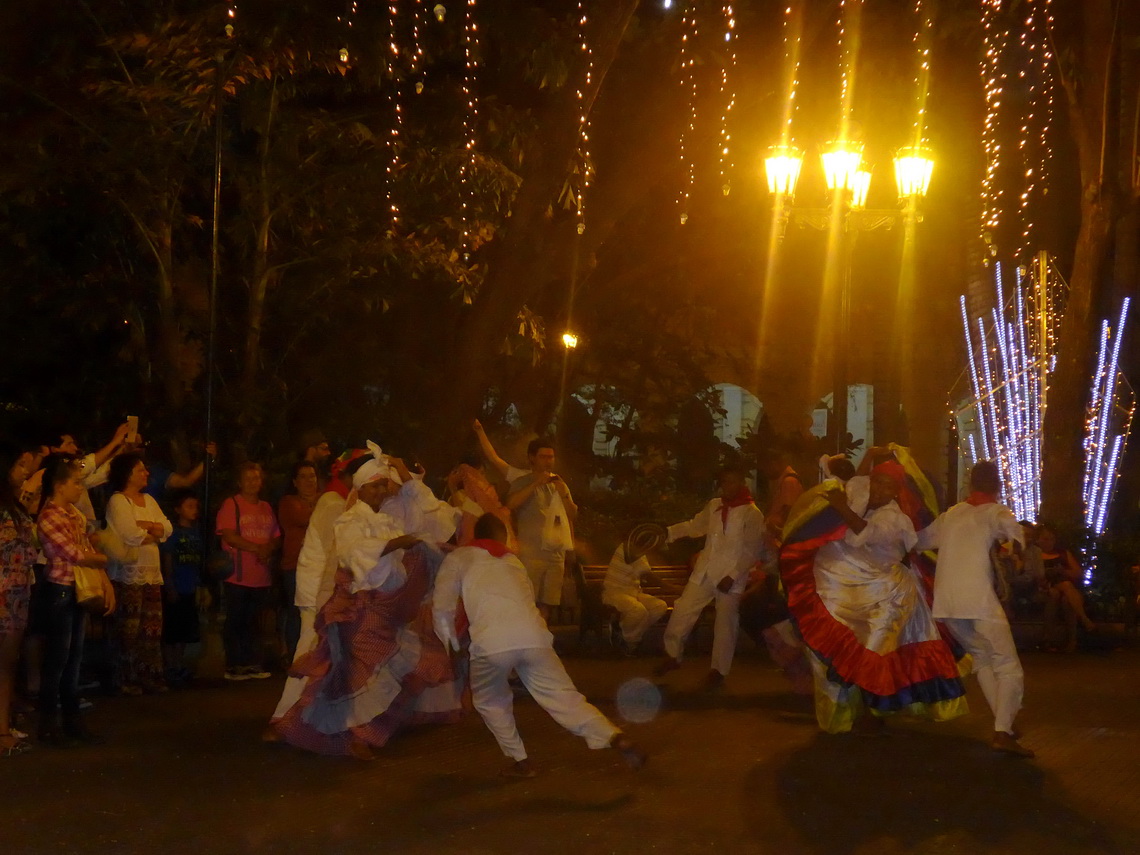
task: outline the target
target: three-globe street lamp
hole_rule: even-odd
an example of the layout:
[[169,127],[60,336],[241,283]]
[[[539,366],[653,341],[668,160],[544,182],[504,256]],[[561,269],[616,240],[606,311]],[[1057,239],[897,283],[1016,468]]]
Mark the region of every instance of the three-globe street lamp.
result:
[[782,242],[789,222],[825,231],[834,229],[840,241],[843,260],[839,321],[834,364],[833,421],[835,427],[837,451],[845,453],[848,405],[848,361],[852,254],[857,233],[891,227],[901,222],[921,222],[918,202],[927,194],[933,170],[932,152],[924,146],[909,146],[898,149],[893,160],[897,195],[902,208],[866,209],[872,175],[870,169],[863,166],[863,143],[847,140],[828,142],[821,148],[820,159],[832,205],[820,208],[798,207],[793,204],[804,161],[804,151],[792,145],[773,146],[764,161],[769,190],[774,198],[777,235]]

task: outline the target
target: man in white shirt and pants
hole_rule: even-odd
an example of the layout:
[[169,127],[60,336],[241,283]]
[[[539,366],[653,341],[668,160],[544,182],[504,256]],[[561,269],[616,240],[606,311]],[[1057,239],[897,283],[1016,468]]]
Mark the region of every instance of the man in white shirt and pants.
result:
[[975,674],[995,718],[991,747],[997,751],[1031,758],[1035,753],[1018,742],[1013,724],[1023,699],[1024,677],[1008,621],[996,594],[990,550],[995,541],[1024,544],[1023,530],[1011,510],[997,502],[1001,481],[997,466],[991,461],[980,461],[973,468],[970,479],[971,495],[945,512],[919,534],[918,550],[938,549],[934,588],[933,616],[944,624],[973,658]]
[[668,527],[668,543],[682,537],[706,537],[705,546],[680,598],[676,601],[665,631],[664,644],[667,657],[656,670],[658,677],[680,667],[685,643],[704,608],[714,600],[716,611],[711,667],[705,683],[707,689],[719,688],[730,670],[735,651],[739,627],[739,604],[751,567],[761,560],[771,557],[771,548],[767,539],[764,515],[754,504],[742,471],[733,467],[726,467],[719,476],[720,497],[714,498],[694,519]]
[[470,672],[473,703],[506,756],[515,762],[502,773],[511,777],[534,777],[534,773],[513,717],[513,695],[507,679],[515,671],[535,701],[563,727],[586,740],[590,749],[615,748],[632,768],[641,768],[646,755],[575,688],[552,647],[553,637],[536,607],[526,569],[518,558],[506,550],[507,530],[501,519],[486,513],[475,523],[475,541],[448,554],[440,568],[433,593],[433,622],[436,633],[445,645],[459,651],[454,617],[461,598],[470,626]]

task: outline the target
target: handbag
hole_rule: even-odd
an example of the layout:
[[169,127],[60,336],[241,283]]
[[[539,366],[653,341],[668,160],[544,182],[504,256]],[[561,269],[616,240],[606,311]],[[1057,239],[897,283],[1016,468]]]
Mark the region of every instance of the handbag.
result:
[[[223,542],[219,536],[217,550],[209,562],[209,576],[216,581],[225,581],[234,576],[239,570],[238,563],[240,559],[240,554],[238,550],[231,551],[226,549]],[[235,512],[235,528],[240,537],[241,532],[240,507],[234,496],[229,499],[233,504]]]
[[104,598],[105,587],[108,583],[105,572],[99,568],[76,565],[74,571],[75,592],[77,604],[87,611],[103,613],[106,609],[106,602]]

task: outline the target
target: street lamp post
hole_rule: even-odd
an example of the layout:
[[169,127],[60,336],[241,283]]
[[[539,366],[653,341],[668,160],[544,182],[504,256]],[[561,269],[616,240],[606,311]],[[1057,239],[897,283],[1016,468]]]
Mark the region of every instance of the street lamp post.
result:
[[872,174],[863,164],[863,144],[847,140],[839,140],[824,144],[820,158],[832,205],[824,208],[801,207],[794,204],[795,192],[803,166],[803,151],[792,145],[773,146],[764,161],[769,190],[773,197],[778,237],[782,243],[789,222],[823,231],[834,230],[839,240],[842,262],[839,315],[834,366],[833,415],[838,453],[846,451],[849,376],[848,357],[850,330],[852,263],[855,240],[859,233],[893,227],[899,223],[922,221],[917,202],[926,195],[933,169],[933,161],[930,150],[919,145],[899,149],[894,158],[896,188],[901,208],[867,210],[866,205]]

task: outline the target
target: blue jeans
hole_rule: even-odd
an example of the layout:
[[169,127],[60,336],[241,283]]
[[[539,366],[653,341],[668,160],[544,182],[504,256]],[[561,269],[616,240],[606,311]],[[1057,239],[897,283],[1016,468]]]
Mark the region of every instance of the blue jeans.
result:
[[225,619],[223,637],[227,669],[260,665],[258,645],[259,638],[258,615],[267,605],[270,591],[269,587],[255,588],[226,582],[224,594]]
[[84,645],[86,614],[76,601],[74,585],[63,585],[45,581],[43,596],[44,655],[42,664],[40,697],[41,723],[55,722],[57,704],[61,707],[65,724],[76,719],[79,707],[79,677]]

